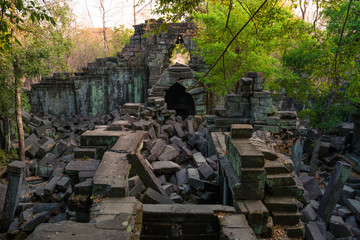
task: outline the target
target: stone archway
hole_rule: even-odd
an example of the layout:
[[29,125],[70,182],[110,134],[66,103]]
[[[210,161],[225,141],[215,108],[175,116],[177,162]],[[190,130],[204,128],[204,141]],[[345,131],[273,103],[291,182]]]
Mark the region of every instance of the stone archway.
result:
[[[164,98],[166,103],[166,95],[172,93],[179,94],[187,103],[191,102],[185,95],[191,97],[194,104],[194,110],[190,107],[185,110],[184,106],[182,111],[186,111],[191,112],[191,114],[201,115],[206,114],[206,90],[195,78],[195,73],[189,66],[177,63],[164,70],[158,80],[149,91],[149,98]],[[168,101],[172,99],[172,97],[168,97]],[[183,104],[175,103],[179,106]]]

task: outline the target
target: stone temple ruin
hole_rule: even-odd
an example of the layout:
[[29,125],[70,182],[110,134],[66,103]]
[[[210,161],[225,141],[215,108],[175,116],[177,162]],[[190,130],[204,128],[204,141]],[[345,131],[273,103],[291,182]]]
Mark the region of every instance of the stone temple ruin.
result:
[[207,66],[202,61],[200,56],[195,54],[195,45],[193,39],[196,29],[195,25],[191,23],[179,23],[169,24],[168,32],[150,35],[152,31],[159,31],[160,24],[153,21],[135,26],[135,32],[130,41],[118,56],[99,59],[85,67],[81,73],[74,73],[75,77],[68,73],[58,73],[44,79],[38,84],[32,85],[31,98],[32,106],[37,110],[56,115],[64,114],[69,117],[75,114],[96,116],[103,111],[107,113],[128,102],[144,103],[149,95],[148,90],[153,89],[150,95],[155,96],[171,86],[170,83],[175,86],[170,90],[181,93],[183,89],[176,84],[185,85],[186,91],[194,97],[195,105],[195,114],[205,114],[206,110],[204,97],[205,89],[194,80],[195,74],[184,69],[177,69],[181,72],[175,72],[170,69],[163,71],[169,67],[171,54],[176,42],[183,43],[191,54],[189,65],[192,71],[197,72],[205,70]]
[[[117,57],[98,59],[73,76],[67,73],[57,73],[32,86],[31,97],[34,113],[22,113],[30,132],[25,141],[27,163],[15,161],[8,166],[7,173],[9,183],[7,189],[0,188],[0,206],[4,203],[0,224],[0,229],[8,238],[31,239],[195,239],[304,239],[325,239],[325,235],[333,234],[337,238],[353,236],[359,237],[358,226],[360,207],[355,190],[344,184],[350,173],[350,158],[336,152],[336,159],[327,154],[335,148],[331,141],[322,143],[321,157],[335,166],[327,187],[323,193],[314,177],[296,175],[300,170],[302,159],[291,158],[275,151],[273,146],[279,144],[279,139],[267,143],[272,134],[285,132],[300,136],[306,134],[306,128],[301,126],[296,111],[279,109],[270,92],[264,89],[264,78],[261,72],[251,72],[239,80],[236,93],[226,95],[224,105],[215,107],[210,116],[206,88],[196,80],[196,72],[204,71],[207,67],[195,53],[193,37],[197,28],[191,23],[170,24],[167,33],[149,33],[160,25],[156,22],[150,21],[146,24],[136,25],[131,41]],[[178,64],[169,65],[169,56],[176,42],[183,42],[191,53],[189,66]],[[344,124],[341,136],[333,139],[354,137],[359,140],[359,134],[348,135],[360,130],[359,125]],[[355,139],[352,146],[354,154],[360,153],[359,144]],[[303,149],[312,148],[308,132]],[[351,186],[357,189],[359,182],[354,181]]]

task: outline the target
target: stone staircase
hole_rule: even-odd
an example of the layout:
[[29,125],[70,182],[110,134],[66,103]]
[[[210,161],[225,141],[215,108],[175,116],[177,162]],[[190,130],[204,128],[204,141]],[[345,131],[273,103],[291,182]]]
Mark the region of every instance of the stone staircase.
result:
[[[287,237],[292,238],[304,238],[304,227],[300,220],[299,204],[298,199],[302,196],[303,192],[302,187],[298,186],[295,179],[291,174],[293,167],[292,161],[285,156],[276,153],[264,143],[260,140],[254,139],[249,137],[248,126],[232,124],[231,134],[225,133],[226,134],[213,133],[211,134],[213,146],[219,156],[220,174],[224,178],[223,182],[222,195],[226,197],[230,193],[234,200],[234,206],[237,212],[245,215],[250,226],[257,235],[264,238],[271,238],[273,234],[273,229],[274,225],[281,225],[285,230]],[[226,157],[223,150],[224,146],[217,145],[216,143],[221,142],[221,138],[225,140],[226,149]],[[226,200],[224,204],[230,201]]]
[[303,237],[304,235],[304,225],[300,222],[301,214],[298,209],[299,207],[299,203],[297,199],[302,193],[302,189],[297,185],[288,168],[282,163],[280,159],[265,162],[265,171],[267,172],[267,176],[265,184],[265,197],[263,201],[271,216],[275,225],[282,225],[285,229],[288,237],[292,238]]

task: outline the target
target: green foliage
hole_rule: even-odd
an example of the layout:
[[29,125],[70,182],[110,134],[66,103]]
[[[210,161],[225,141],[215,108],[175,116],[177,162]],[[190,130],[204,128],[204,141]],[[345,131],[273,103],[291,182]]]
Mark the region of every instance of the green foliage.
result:
[[[172,54],[170,60],[171,64],[174,64],[179,61],[180,63],[188,65],[188,64],[190,60],[190,53],[184,44],[180,43],[181,44],[176,44],[172,52]],[[180,54],[182,59],[178,59],[179,56]],[[182,61],[184,62],[181,62]]]
[[111,55],[116,55],[117,52],[121,52],[121,51],[125,45],[130,43],[130,38],[133,34],[133,31],[127,28],[123,25],[118,26],[113,29],[114,30],[113,34],[108,42]]
[[25,31],[24,25],[29,18],[33,22],[47,21],[54,25],[55,23],[53,17],[48,14],[47,10],[36,1],[16,0],[3,0],[0,2],[1,6],[0,29],[0,54],[11,49],[14,43],[21,45],[19,39],[15,36],[14,31]]
[[16,150],[14,149],[13,148],[10,154],[8,154],[2,149],[0,149],[0,168],[5,167],[6,167],[10,162],[18,159],[18,155]]
[[[245,28],[230,47],[226,53],[224,59],[220,61],[208,77],[205,78],[205,84],[213,91],[218,94],[224,94],[233,91],[235,85],[241,77],[245,76],[246,72],[253,71],[262,71],[269,81],[276,80],[283,71],[280,64],[279,57],[293,45],[304,38],[309,34],[309,25],[294,17],[289,8],[285,7],[282,1],[269,1],[250,24]],[[203,56],[206,63],[212,65],[216,60],[236,33],[246,22],[258,6],[264,1],[243,1],[241,4],[236,1],[215,1],[208,5],[206,13],[196,13],[193,15],[196,22],[198,23],[200,31],[196,39],[196,43],[199,48],[199,54]]]
[[[360,61],[359,63],[360,49],[358,39],[360,39],[360,25],[358,12],[360,11],[360,3],[354,0],[349,7],[350,0],[331,3],[325,6],[322,14],[322,18],[327,27],[323,30],[315,29],[314,33],[310,35],[283,55],[281,59],[284,69],[287,69],[288,74],[283,76],[279,83],[289,94],[304,102],[308,108],[301,115],[309,117],[312,126],[327,131],[338,124],[346,116],[354,110],[350,103],[356,104],[360,103]],[[341,34],[344,27],[344,32],[342,36],[342,41],[340,42]],[[348,7],[350,11],[347,19],[346,19]]]

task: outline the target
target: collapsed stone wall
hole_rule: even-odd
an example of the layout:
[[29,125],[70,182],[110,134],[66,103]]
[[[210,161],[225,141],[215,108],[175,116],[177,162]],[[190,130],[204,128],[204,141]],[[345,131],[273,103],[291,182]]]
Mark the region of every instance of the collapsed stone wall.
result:
[[225,131],[229,131],[231,124],[252,124],[255,130],[262,130],[274,133],[279,133],[282,129],[299,131],[299,126],[296,111],[278,111],[277,107],[274,105],[270,91],[264,89],[264,80],[263,73],[259,72],[250,72],[246,74],[247,75],[239,80],[239,86],[236,94],[229,94],[225,96],[225,102],[224,106],[215,106],[214,111],[215,115],[206,115],[208,130],[210,132]]
[[148,89],[152,87],[159,79],[164,70],[169,66],[171,54],[175,46],[176,42],[184,43],[191,55],[189,66],[193,71],[204,71],[207,67],[202,61],[201,57],[194,53],[196,47],[193,40],[196,30],[196,26],[192,23],[176,23],[168,24],[167,32],[159,31],[162,21],[158,22],[150,20],[143,24],[135,25],[135,30],[134,34],[130,39],[130,43],[125,46],[121,53],[118,53],[116,57],[109,57],[98,59],[94,62],[90,63],[79,73],[57,73],[50,77],[43,78],[39,84],[33,84],[31,92],[31,102],[32,106],[35,111],[42,111],[46,114],[58,115],[63,114],[70,116],[74,114],[97,116],[101,111],[109,112],[113,110],[119,105],[130,102],[140,103],[145,101],[148,95]]

